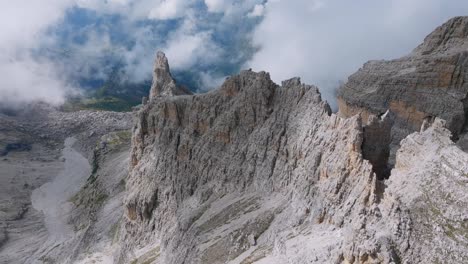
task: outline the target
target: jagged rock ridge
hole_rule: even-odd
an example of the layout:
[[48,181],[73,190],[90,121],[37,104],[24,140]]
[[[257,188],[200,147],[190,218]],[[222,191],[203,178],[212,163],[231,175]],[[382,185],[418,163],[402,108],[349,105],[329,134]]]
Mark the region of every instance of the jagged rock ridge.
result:
[[[44,161],[29,159],[36,154],[51,161],[46,167],[68,162],[57,157],[63,139],[72,136],[79,140],[74,145],[68,140],[64,151],[80,151],[91,160],[91,172],[80,191],[63,201],[71,211],[66,224],[73,228],[70,238],[56,245],[57,240],[49,239],[39,211],[10,208],[7,200],[0,199],[0,262],[53,263],[243,263],[463,263],[468,257],[468,197],[466,191],[468,183],[468,154],[459,149],[452,140],[453,121],[446,122],[434,115],[417,122],[409,118],[404,122],[400,112],[382,107],[380,112],[358,106],[369,102],[342,105],[341,114],[351,116],[346,119],[333,114],[316,87],[302,84],[297,77],[278,85],[271,81],[268,73],[245,71],[227,79],[221,88],[205,94],[179,96],[165,56],[159,52],[156,61],[154,83],[149,103],[146,99],[135,119],[130,153],[128,142],[131,113],[122,114],[84,111],[75,113],[63,113],[55,111],[32,111],[45,117],[34,124],[0,116],[0,147],[12,140],[35,138],[32,151],[25,156],[30,169],[23,176],[16,168],[25,161],[17,151],[7,154],[8,160],[0,160],[1,169],[13,167],[13,172],[0,188],[20,195],[7,195],[29,203],[30,188],[21,184],[29,177],[35,179],[33,189],[48,179],[36,178],[44,169]],[[464,47],[463,18],[437,31],[450,33],[438,35],[414,52],[436,52],[442,59],[453,54],[451,47]],[[387,163],[395,136],[411,132],[407,124],[420,131],[407,136],[393,156],[394,169],[383,176],[378,173],[389,169]],[[403,77],[413,71],[403,68]],[[428,72],[439,68],[427,66]],[[19,214],[23,219],[12,219]]]
[[[160,260],[164,263],[223,263],[273,254],[275,243],[286,237],[275,238],[275,233],[289,232],[302,223],[327,222],[343,223],[347,209],[335,210],[335,202],[324,198],[330,193],[336,199],[364,205],[375,190],[375,181],[369,163],[365,162],[360,155],[361,134],[359,119],[343,120],[334,115],[330,116],[330,107],[321,100],[317,88],[301,84],[298,78],[287,81],[280,87],[272,82],[267,73],[244,71],[239,75],[231,77],[220,89],[207,94],[188,97],[168,97],[156,100],[141,110],[137,127],[134,133],[132,154],[133,168],[127,184],[126,215],[124,241],[130,249],[139,243],[155,242],[154,248],[160,250]],[[365,182],[355,190],[351,188],[353,180]],[[255,245],[250,255],[241,257],[242,253]],[[317,185],[322,185],[326,192],[318,191]]]
[[[364,129],[360,115],[345,119],[332,114],[328,105],[322,101],[316,87],[303,84],[296,78],[283,82],[281,86],[274,84],[265,72],[244,71],[226,80],[220,89],[202,95],[155,98],[140,110],[133,135],[131,165],[121,234],[119,262],[152,263],[417,263],[437,262],[457,263],[468,256],[464,246],[468,242],[466,224],[466,196],[462,191],[466,186],[466,166],[456,167],[468,159],[468,155],[456,148],[442,122],[437,118],[432,126],[424,126],[423,132],[412,135],[402,143],[403,147],[396,156],[396,167],[387,181],[377,177],[370,162],[364,159],[362,150],[384,157],[389,154],[371,146],[380,139],[378,133],[388,133],[386,140],[390,140],[391,113],[375,118]],[[448,200],[445,195],[456,189]],[[442,186],[439,194],[437,184]]]

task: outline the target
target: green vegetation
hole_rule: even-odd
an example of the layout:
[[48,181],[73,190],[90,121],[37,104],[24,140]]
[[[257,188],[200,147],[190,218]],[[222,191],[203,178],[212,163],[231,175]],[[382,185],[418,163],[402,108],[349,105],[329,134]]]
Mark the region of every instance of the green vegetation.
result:
[[71,112],[83,110],[98,110],[109,111],[124,112],[131,111],[133,106],[139,105],[138,104],[130,102],[114,97],[105,97],[103,98],[78,98],[70,99],[62,106],[62,110],[67,112]]
[[151,81],[145,81],[138,83],[133,83],[120,80],[120,74],[116,70],[102,86],[97,89],[86,92],[83,96],[79,97],[69,98],[66,103],[62,107],[62,111],[96,110],[113,111],[122,112],[131,111],[133,107],[139,105],[141,102],[143,96],[148,96],[151,85]]
[[131,141],[132,133],[130,130],[126,130],[124,131],[120,131],[113,133],[109,134],[109,136],[107,139],[107,143],[109,147],[114,147],[112,148],[118,147],[124,144],[128,144]]
[[116,132],[117,136],[121,138],[122,140],[126,141],[131,140],[132,135],[132,131],[128,130],[123,130],[125,131],[120,131]]

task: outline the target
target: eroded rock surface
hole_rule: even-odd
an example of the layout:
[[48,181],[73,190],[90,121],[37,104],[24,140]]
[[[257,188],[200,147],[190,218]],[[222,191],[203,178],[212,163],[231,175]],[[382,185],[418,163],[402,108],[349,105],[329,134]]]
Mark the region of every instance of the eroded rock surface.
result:
[[[0,115],[0,146],[7,147],[6,142],[28,142],[33,148],[12,150],[0,164],[10,172],[0,187],[0,263],[60,263],[205,264],[228,263],[232,264],[375,263],[463,263],[468,257],[468,155],[453,142],[465,130],[455,121],[465,116],[456,104],[450,112],[445,104],[458,102],[466,85],[452,80],[448,86],[440,85],[438,73],[447,69],[437,64],[448,57],[461,55],[460,49],[465,49],[465,18],[456,18],[437,30],[411,56],[390,62],[371,63],[353,77],[342,92],[340,113],[348,119],[333,114],[315,86],[303,84],[298,77],[285,81],[280,85],[274,84],[266,72],[244,71],[227,79],[220,88],[205,94],[191,95],[176,92],[177,87],[170,73],[167,58],[158,52],[151,96],[136,113],[132,136],[128,131],[133,115],[99,112],[62,113],[33,107],[36,118],[28,117],[28,111],[16,118]],[[28,200],[31,191],[51,179],[47,172],[60,172],[66,162],[58,157],[64,138],[75,136],[80,144],[68,144],[66,151],[78,150],[91,160],[91,174],[81,188],[64,202],[71,208],[66,225],[72,229],[72,237],[52,247],[48,246],[49,236],[41,212],[32,209]],[[344,101],[353,81],[368,80],[378,92],[365,90],[374,101],[370,101],[356,89],[355,101]],[[417,103],[406,100],[412,93],[399,82],[401,75],[414,85],[413,90],[423,93]],[[424,102],[427,91],[443,99],[440,103]],[[434,65],[421,68],[410,66],[424,57]],[[398,137],[404,138],[399,149],[393,147]],[[26,163],[29,167],[23,172],[16,169]],[[463,62],[454,67],[462,71]],[[387,161],[393,159],[391,172]],[[42,159],[31,159],[40,153]],[[448,93],[453,98],[444,101]]]
[[[344,119],[331,113],[329,106],[322,101],[316,87],[303,84],[296,78],[286,81],[280,86],[273,83],[266,72],[244,71],[230,78],[219,89],[203,95],[160,97],[145,105],[139,112],[133,135],[130,173],[127,183],[124,218],[120,236],[121,250],[117,260],[121,263],[441,263],[457,263],[466,257],[466,195],[462,190],[466,188],[465,161],[468,155],[456,147],[445,124],[439,119],[424,125],[422,132],[414,134],[404,140],[396,158],[396,167],[390,175],[386,163],[380,164],[364,160],[363,150],[371,159],[382,156],[387,159],[390,152],[371,147],[381,144],[388,146],[394,113],[389,112],[379,117],[370,117],[365,128],[359,115]],[[379,165],[388,171],[386,177],[379,177],[374,173]]]
[[[389,213],[389,202],[393,203],[393,210],[399,210],[406,221],[406,228],[401,220],[395,219],[388,223],[398,224],[398,227],[393,230],[397,233],[402,232],[409,232],[407,251],[402,257],[402,263],[463,263],[468,257],[468,252],[466,248],[468,244],[468,196],[466,192],[468,185],[468,154],[462,151],[451,139],[451,133],[446,127],[445,121],[436,119],[433,125],[425,131],[413,134],[403,140],[397,154],[396,165],[388,182],[384,199],[381,206]],[[387,214],[382,209],[383,215]]]
[[[360,209],[365,210],[376,198],[376,180],[370,164],[362,159],[361,151],[362,135],[360,119],[356,117],[346,120],[330,114],[330,107],[321,100],[317,88],[302,84],[298,78],[285,81],[281,87],[273,83],[266,72],[243,71],[240,75],[231,77],[220,89],[203,95],[168,97],[153,101],[142,109],[133,136],[132,171],[127,183],[126,218],[124,225],[122,262],[128,261],[129,252],[141,246],[153,245],[153,249],[159,252],[153,256],[163,263],[247,263],[249,259],[260,259],[270,255],[286,258],[293,257],[286,245],[291,238],[312,236],[316,227],[324,233],[324,240],[329,240],[333,248],[346,238],[340,230],[334,230],[348,220],[347,214],[357,214]],[[339,254],[328,255],[320,250],[321,245],[311,243],[309,249],[317,248],[318,263],[330,258],[339,259]],[[296,264],[308,260],[309,254],[297,255]]]
[[341,116],[350,117],[360,112],[366,119],[370,115],[380,115],[389,110],[395,118],[391,133],[392,139],[391,163],[394,164],[396,151],[401,140],[410,134],[419,130],[424,121],[435,117],[439,117],[447,121],[447,126],[456,139],[465,131],[465,124],[467,116],[468,103],[467,99],[468,89],[468,17],[455,17],[437,29],[426,38],[423,43],[407,56],[399,59],[387,61],[371,61],[367,63],[356,73],[349,77],[348,82],[339,90],[339,106]]
[[[75,263],[85,255],[106,247],[100,245],[106,241],[112,241],[112,236],[108,230],[113,228],[115,232],[122,213],[121,198],[118,194],[123,192],[123,178],[127,177],[129,152],[130,132],[133,117],[133,113],[120,113],[83,111],[67,113],[58,111],[53,107],[43,104],[34,104],[20,110],[12,111],[13,115],[0,114],[0,150],[9,150],[0,159],[0,263]],[[125,138],[125,144],[117,151],[106,151],[106,157],[92,158],[97,142],[108,142],[103,136],[114,133]],[[83,208],[79,194],[74,196],[84,183],[94,181],[87,189],[87,201],[86,208]],[[94,169],[92,176],[88,170],[90,166],[86,157],[91,161],[99,162],[101,166]],[[68,140],[64,149],[64,140],[69,137],[75,137],[76,141]],[[14,148],[8,147],[12,145],[19,146]]]

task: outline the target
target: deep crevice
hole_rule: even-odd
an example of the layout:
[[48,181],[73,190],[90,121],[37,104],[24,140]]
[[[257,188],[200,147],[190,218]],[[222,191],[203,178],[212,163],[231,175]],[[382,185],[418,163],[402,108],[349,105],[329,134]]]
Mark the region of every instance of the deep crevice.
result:
[[461,130],[460,134],[463,134],[468,132],[468,93],[462,101],[461,101],[463,105],[465,116],[464,123]]
[[457,144],[463,151],[468,152],[468,136],[467,138],[468,130],[468,93],[463,100],[461,100],[464,110],[464,122],[460,132],[455,136],[452,137],[452,140],[457,143]]
[[368,124],[363,127],[363,135],[362,152],[364,159],[368,160],[372,165],[373,171],[376,175],[378,180],[384,180],[389,178],[391,173],[392,167],[389,163],[390,152],[391,148],[391,131],[393,124],[393,120],[390,113],[380,114],[379,117],[374,116],[370,117]]

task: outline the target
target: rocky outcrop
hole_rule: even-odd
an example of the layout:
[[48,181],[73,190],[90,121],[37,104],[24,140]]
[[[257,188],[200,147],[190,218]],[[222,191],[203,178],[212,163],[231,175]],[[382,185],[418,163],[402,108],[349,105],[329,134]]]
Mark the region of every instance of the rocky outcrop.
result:
[[[378,198],[377,183],[370,164],[361,156],[362,131],[360,118],[356,117],[346,120],[331,114],[330,107],[321,100],[317,88],[302,84],[298,78],[283,82],[282,87],[274,84],[266,72],[243,71],[240,75],[231,77],[217,90],[206,94],[187,97],[168,97],[153,101],[141,110],[133,135],[132,170],[127,183],[126,213],[122,237],[123,249],[121,262],[129,261],[130,252],[143,246],[148,250],[134,261],[143,261],[148,258],[164,263],[247,263],[277,255],[277,259],[296,258],[296,263],[315,259],[306,250],[317,252],[317,264],[337,260],[344,249],[340,245],[347,236],[340,228],[359,214],[361,210],[368,211]],[[288,242],[300,244],[303,239],[311,239],[316,231],[322,233],[322,239],[331,243],[321,245],[312,243],[299,254],[292,254]],[[328,251],[328,247],[335,247],[333,256]]]
[[437,29],[426,38],[424,42],[409,55],[399,59],[387,61],[371,61],[367,63],[356,73],[349,77],[348,81],[338,92],[340,112],[341,116],[348,117],[360,113],[366,118],[370,115],[380,115],[389,110],[395,118],[391,133],[392,141],[391,163],[394,163],[396,151],[400,141],[408,135],[419,130],[424,121],[435,117],[439,117],[447,121],[447,126],[457,139],[464,131],[467,116],[468,72],[468,17],[455,17]]
[[399,210],[401,219],[389,219],[387,225],[393,224],[396,237],[403,232],[409,232],[406,251],[401,257],[401,263],[462,263],[468,258],[468,252],[465,248],[468,244],[468,198],[466,191],[468,184],[468,154],[462,151],[451,139],[451,132],[445,128],[446,122],[437,118],[431,127],[422,132],[413,134],[403,140],[396,157],[396,165],[387,184],[385,195],[380,207],[384,216],[390,214],[391,210]]
[[[0,262],[91,263],[182,264],[317,263],[463,263],[468,257],[468,176],[468,155],[454,143],[451,131],[460,133],[453,118],[446,121],[427,113],[445,104],[431,106],[421,102],[413,103],[400,95],[391,95],[395,90],[409,96],[408,89],[402,89],[396,75],[389,75],[391,85],[382,80],[383,93],[367,92],[378,101],[366,101],[367,97],[357,92],[355,104],[346,100],[353,80],[381,80],[372,65],[368,76],[360,72],[354,76],[342,91],[340,114],[346,118],[333,114],[315,86],[303,84],[298,77],[284,81],[281,86],[272,82],[268,73],[244,71],[227,79],[219,89],[204,94],[176,96],[166,57],[158,54],[152,97],[137,110],[132,136],[124,129],[129,125],[132,114],[81,112],[70,114],[36,110],[37,118],[19,118],[20,122],[0,115],[0,142],[23,137],[35,140],[30,152],[11,151],[0,164],[7,177],[0,177],[0,220],[0,254]],[[457,18],[449,31],[445,25],[438,34],[414,51],[413,56],[382,64],[390,68],[413,63],[421,56],[444,58],[453,54],[450,48],[465,43],[447,35],[466,36],[458,29],[465,19]],[[45,186],[43,190],[53,190],[68,201],[42,200],[43,214],[28,206],[30,192],[59,172],[83,172],[75,167],[87,167],[91,174],[78,192],[78,184]],[[67,138],[62,159],[57,157],[61,144],[49,145],[49,141],[61,139],[75,135],[79,143]],[[435,94],[444,96],[444,91],[457,95],[458,88],[452,85],[445,88],[425,88]],[[400,76],[422,78],[420,72],[403,68]],[[47,201],[60,210],[57,219],[51,219]],[[390,96],[389,107],[379,107],[383,95]],[[75,149],[91,156],[92,168]],[[405,137],[397,151],[393,146],[397,137]],[[72,227],[65,235],[57,231],[61,227]],[[51,162],[46,164],[30,155],[37,155]],[[74,193],[69,199],[65,191],[69,186]],[[436,72],[441,70],[436,66],[424,68]],[[17,171],[25,164],[29,165],[27,171]],[[393,168],[387,166],[393,155]],[[22,185],[25,179],[34,186]],[[58,236],[50,238],[51,230]],[[450,117],[449,110],[441,112]],[[413,130],[420,131],[405,136]]]
[[163,96],[167,96],[184,95],[192,94],[192,92],[183,86],[177,85],[171,74],[169,66],[168,61],[164,53],[159,51],[157,53],[153,71],[153,80],[150,92],[150,95],[149,99],[152,100],[157,97]]
[[389,146],[395,113],[390,111],[378,117],[370,115],[364,127],[361,114],[345,119],[331,113],[330,108],[321,98],[316,87],[303,84],[296,78],[283,82],[281,86],[274,84],[265,72],[242,71],[239,75],[231,77],[217,90],[202,95],[156,98],[140,110],[133,133],[130,175],[126,184],[125,213],[120,236],[120,253],[117,261],[121,263],[398,263],[457,263],[466,258],[466,196],[462,190],[467,187],[465,161],[468,155],[456,147],[444,122],[438,119],[425,122],[421,131],[406,138],[396,157],[396,168],[391,172],[384,160],[389,158]]

